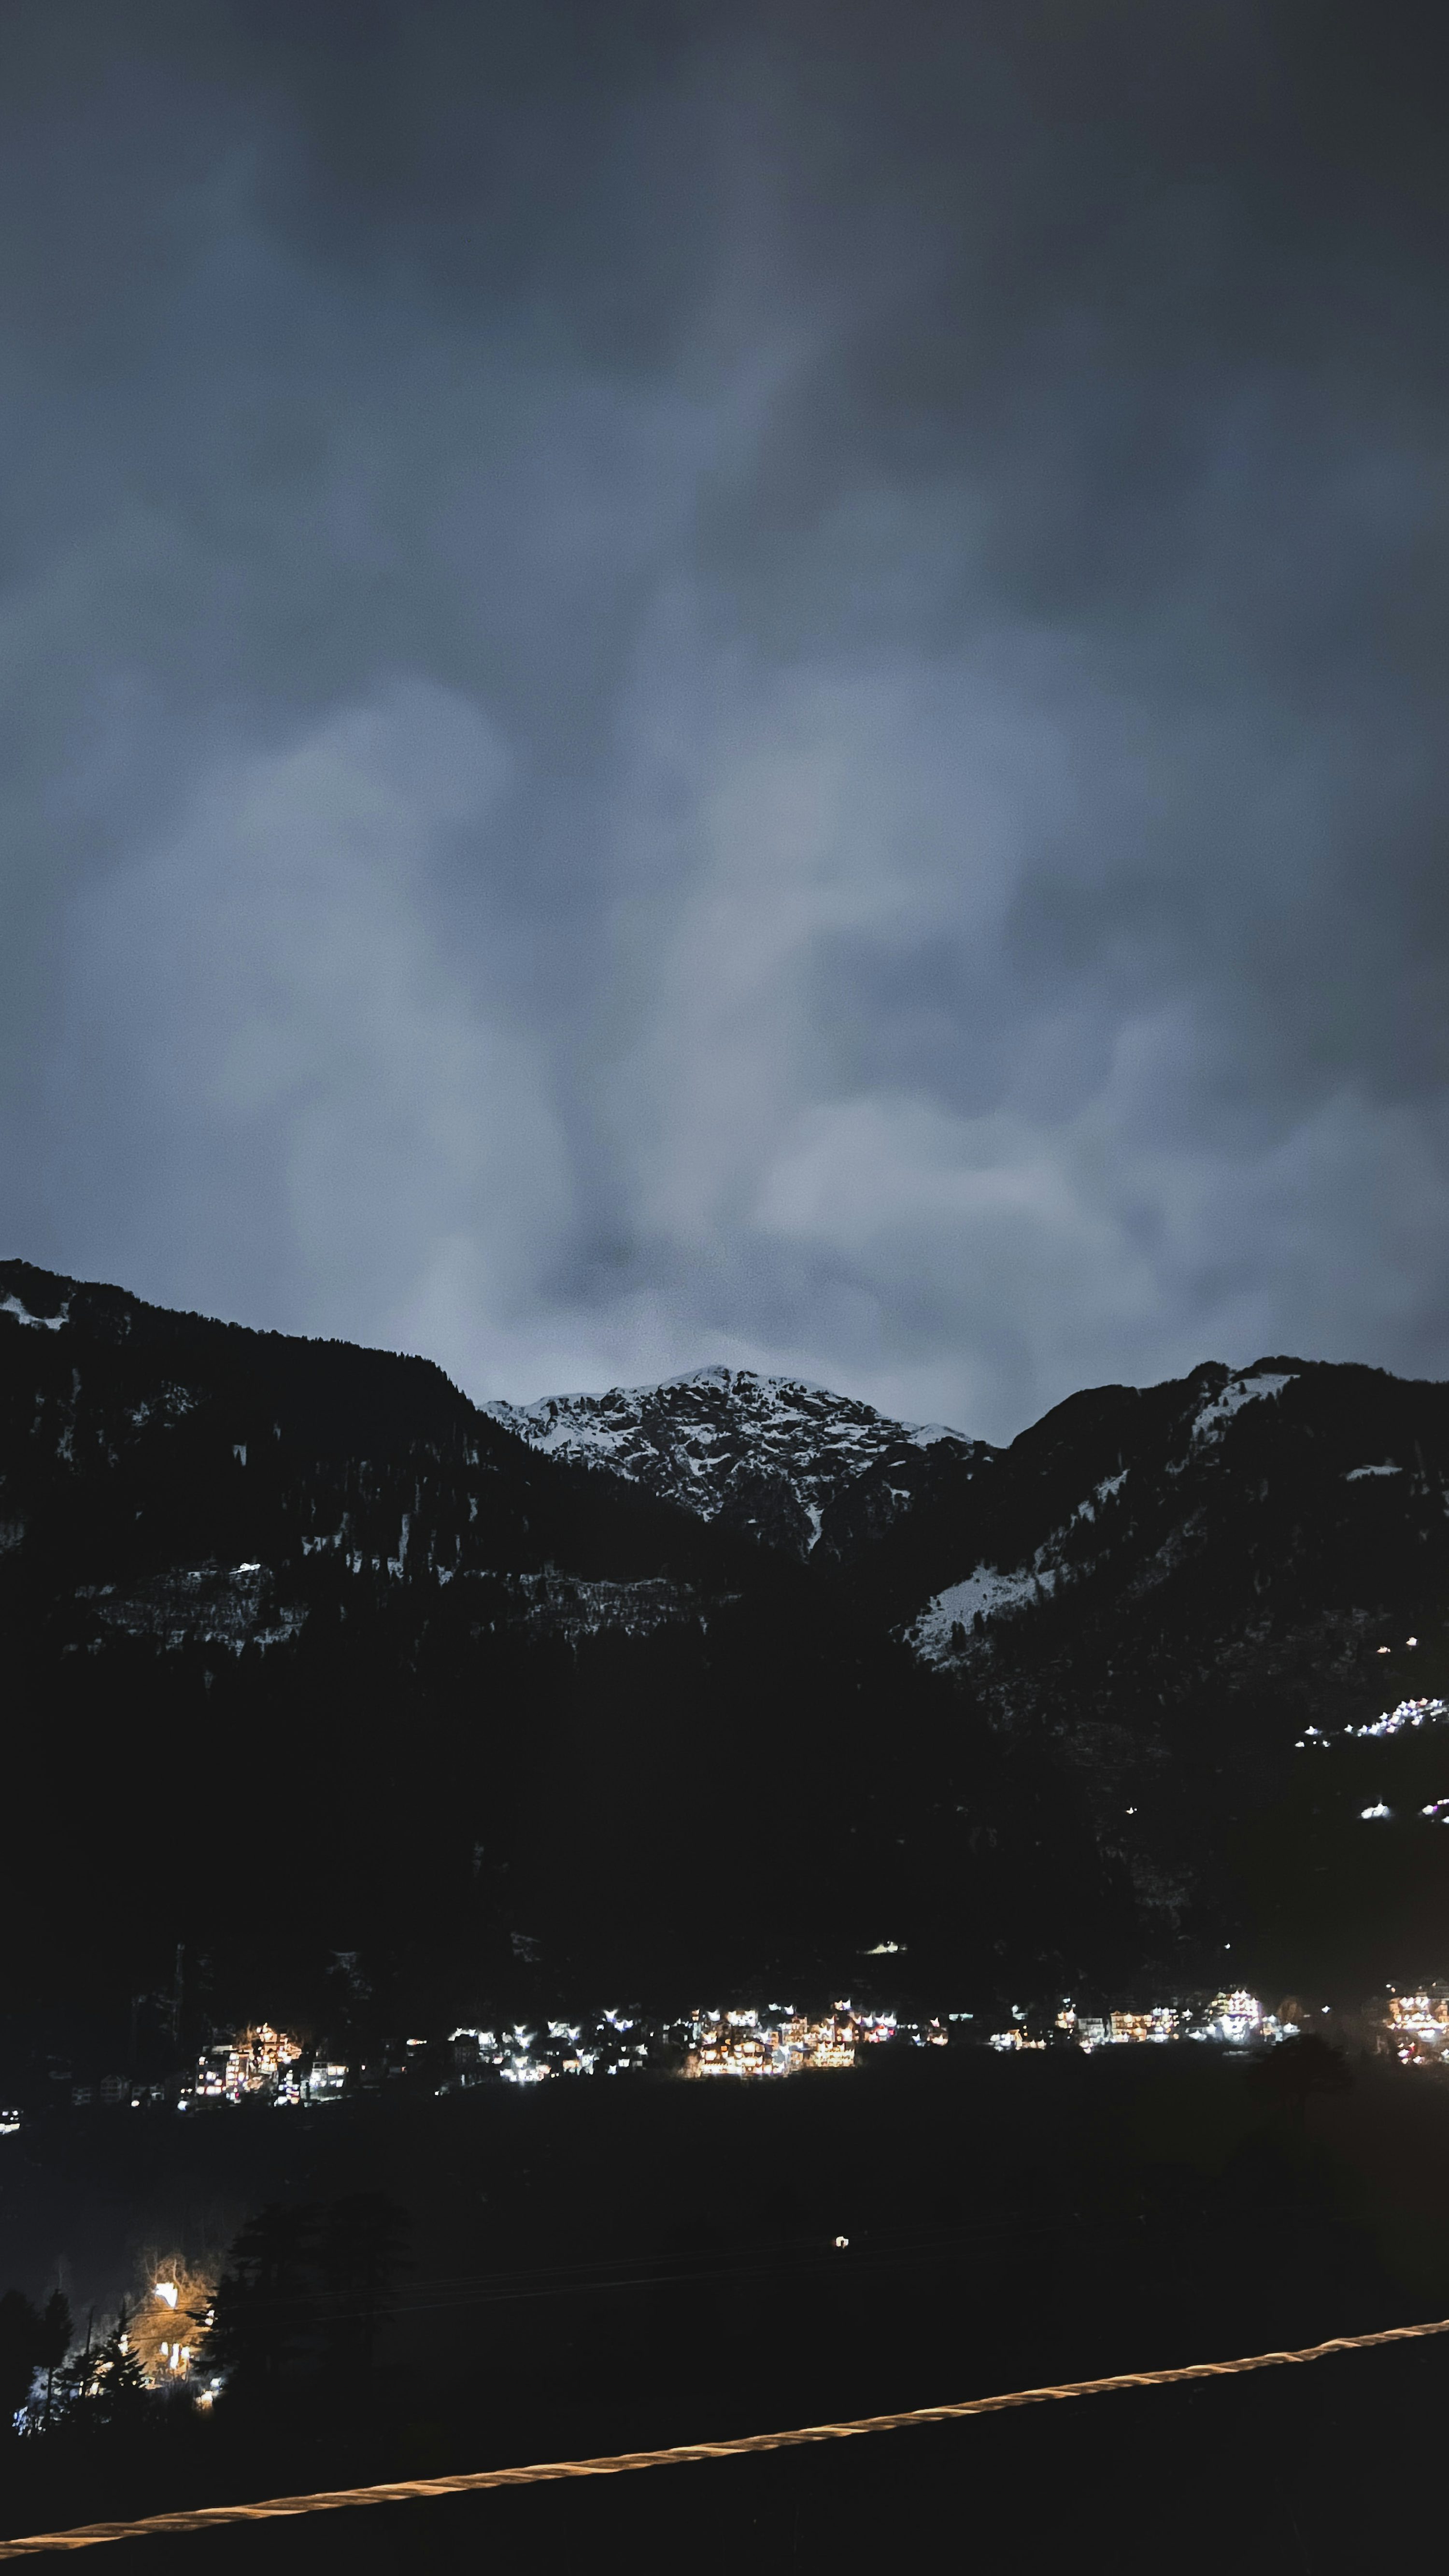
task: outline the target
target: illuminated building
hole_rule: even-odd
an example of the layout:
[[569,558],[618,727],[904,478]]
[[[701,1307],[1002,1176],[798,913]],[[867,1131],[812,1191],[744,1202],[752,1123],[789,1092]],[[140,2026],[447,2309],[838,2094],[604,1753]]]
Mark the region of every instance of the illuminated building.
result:
[[465,2088],[483,2079],[485,2073],[502,2070],[506,2055],[494,2030],[465,2026],[454,2030],[449,2038],[456,2083]]
[[1145,2012],[1113,2011],[1110,2017],[1110,2038],[1115,2043],[1165,2042],[1178,2036],[1179,2016],[1175,2008],[1164,2006],[1152,2006]]
[[1256,2036],[1263,2022],[1262,2007],[1255,1997],[1241,1989],[1230,1993],[1220,1993],[1213,1998],[1208,2029],[1204,2036],[1219,2037],[1230,2044],[1241,2045]]
[[234,2045],[235,2079],[247,2092],[275,2086],[282,2074],[301,2054],[301,2044],[289,2034],[278,2032],[267,2022],[249,2027],[239,2035]]
[[774,2035],[762,2036],[755,2010],[731,2010],[725,2013],[712,2012],[697,2016],[695,2045],[688,2061],[688,2071],[700,2076],[715,2075],[743,2076],[787,2071],[788,2058],[769,2043]]
[[132,2315],[128,2337],[149,2386],[156,2387],[189,2377],[214,2320],[213,2297],[214,2274],[209,2267],[194,2269],[177,2257],[170,2257],[153,2280],[149,2299],[144,2299]]
[[199,2100],[220,2099],[225,2097],[227,2090],[227,2069],[233,2053],[230,2043],[220,2043],[205,2051],[198,2059],[194,2091],[194,2097]]
[[293,2071],[302,2053],[300,2041],[265,2022],[247,2027],[228,2042],[216,2043],[198,2059],[193,2098],[200,2100],[226,2099],[235,2102],[255,2093],[285,2091],[290,2098],[297,2098],[297,2088]]
[[1391,2045],[1403,2064],[1438,2064],[1449,2040],[1449,1999],[1440,1988],[1424,1993],[1387,1996],[1384,2011]]

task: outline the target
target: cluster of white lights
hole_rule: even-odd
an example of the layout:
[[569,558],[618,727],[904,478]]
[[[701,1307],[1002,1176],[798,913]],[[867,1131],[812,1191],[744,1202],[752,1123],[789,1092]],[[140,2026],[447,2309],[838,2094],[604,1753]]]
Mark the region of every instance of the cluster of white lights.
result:
[[[1401,1702],[1391,1711],[1381,1713],[1377,1719],[1361,1726],[1349,1726],[1342,1731],[1345,1739],[1382,1739],[1394,1736],[1408,1729],[1434,1723],[1449,1717],[1449,1703],[1441,1698],[1422,1697]],[[1325,1731],[1308,1725],[1304,1737],[1295,1741],[1295,1749],[1328,1749],[1331,1739]]]
[[858,2010],[849,1999],[837,1999],[831,2014],[811,2023],[789,2006],[770,2005],[763,2015],[756,2007],[698,2010],[686,2030],[690,2051],[686,2072],[698,2076],[782,2076],[806,2069],[847,2068],[855,2063],[857,2047],[905,2036],[918,2045],[946,2045],[946,2031],[937,2018],[924,2025],[900,2024],[894,2011]]
[[1410,1727],[1417,1727],[1449,1717],[1449,1704],[1441,1698],[1408,1699],[1398,1704],[1393,1711],[1382,1713],[1377,1720],[1360,1727],[1350,1727],[1345,1730],[1346,1736],[1361,1738],[1381,1738],[1394,1735]]

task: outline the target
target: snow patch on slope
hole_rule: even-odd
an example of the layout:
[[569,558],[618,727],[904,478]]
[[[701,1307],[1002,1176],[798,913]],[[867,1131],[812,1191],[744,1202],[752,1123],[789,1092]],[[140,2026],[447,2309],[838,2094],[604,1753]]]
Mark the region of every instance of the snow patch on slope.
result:
[[15,1294],[7,1294],[0,1302],[0,1312],[11,1316],[20,1324],[54,1331],[62,1328],[68,1320],[68,1301],[56,1316],[43,1316],[32,1313]]
[[966,1579],[935,1596],[907,1633],[907,1642],[922,1659],[936,1662],[951,1651],[952,1629],[958,1624],[968,1632],[978,1612],[986,1619],[1052,1594],[1057,1580],[1057,1570],[1050,1567],[1004,1572],[981,1564]]
[[1265,1372],[1230,1379],[1218,1394],[1201,1407],[1193,1423],[1191,1436],[1194,1442],[1216,1436],[1232,1416],[1248,1402],[1277,1397],[1285,1386],[1293,1382],[1291,1373]]

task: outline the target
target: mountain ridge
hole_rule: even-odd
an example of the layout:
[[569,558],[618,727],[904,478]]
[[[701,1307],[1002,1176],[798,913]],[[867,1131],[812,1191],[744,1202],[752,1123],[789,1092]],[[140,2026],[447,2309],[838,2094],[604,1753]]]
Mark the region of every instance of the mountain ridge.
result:
[[524,1407],[494,1401],[482,1408],[542,1453],[606,1465],[654,1494],[802,1558],[848,1544],[862,1495],[874,1496],[876,1526],[920,1490],[920,1454],[942,1449],[956,1457],[968,1475],[993,1449],[945,1425],[904,1424],[811,1381],[715,1364],[643,1386],[542,1398]]
[[[19,1833],[3,1902],[25,1976],[97,1975],[88,1910],[67,1930],[45,1911],[55,1869],[87,1891],[142,1869],[158,1800],[239,1859],[118,1919],[105,1972],[145,1982],[181,1941],[238,2002],[336,1949],[366,1950],[405,2017],[425,1993],[511,1990],[523,1935],[553,1973],[643,1979],[837,1975],[884,1938],[956,1992],[1210,1974],[1230,1938],[1248,1974],[1255,1944],[1288,1988],[1322,1958],[1434,1976],[1449,1966],[1449,1737],[1435,1711],[1449,1693],[1449,1388],[1352,1365],[1272,1357],[1137,1388],[1082,1389],[1001,1448],[898,1424],[830,1391],[721,1369],[588,1401],[582,1454],[558,1454],[460,1393],[431,1362],[218,1324],[14,1263],[0,1265],[0,1600],[35,1829]],[[220,1825],[251,1809],[292,1819],[284,1832]]]

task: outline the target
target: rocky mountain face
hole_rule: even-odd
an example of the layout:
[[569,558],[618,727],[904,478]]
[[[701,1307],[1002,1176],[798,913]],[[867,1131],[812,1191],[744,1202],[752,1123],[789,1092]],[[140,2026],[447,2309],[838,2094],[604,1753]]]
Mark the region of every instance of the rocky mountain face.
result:
[[815,1386],[716,1365],[649,1387],[543,1399],[530,1406],[491,1405],[491,1415],[543,1454],[608,1468],[655,1496],[797,1557],[854,1555],[929,1488],[932,1468],[947,1462],[968,1483],[980,1461],[993,1455],[989,1447],[944,1427],[897,1424],[864,1405]]
[[1449,1387],[1396,1381],[1378,1370],[1266,1358],[1237,1373],[1210,1362],[1185,1379],[1149,1389],[1100,1389],[1069,1399],[993,1458],[990,1478],[944,1471],[874,1553],[871,1570],[887,1612],[903,1618],[914,1651],[941,1667],[981,1677],[1003,1653],[1020,1656],[1029,1637],[1171,1629],[1184,1639],[1208,1619],[1244,1631],[1268,1612],[1333,1618],[1399,1599],[1408,1611],[1442,1582],[1449,1537]]
[[750,1974],[845,1979],[868,1957],[955,1997],[1242,1974],[1284,1984],[1436,1976],[1449,1965],[1449,1389],[1287,1358],[1073,1397],[1005,1448],[897,1424],[822,1390],[715,1369],[651,1390],[477,1409],[428,1362],[243,1331],[13,1264],[0,1265],[0,1608],[23,1793],[3,1893],[12,1953],[38,1994],[109,1976],[121,1992],[166,1974],[181,1941],[197,1994],[311,2012],[332,1953],[364,1958],[382,2007],[410,2017],[504,1990],[526,1960],[551,1987],[714,1988]]

